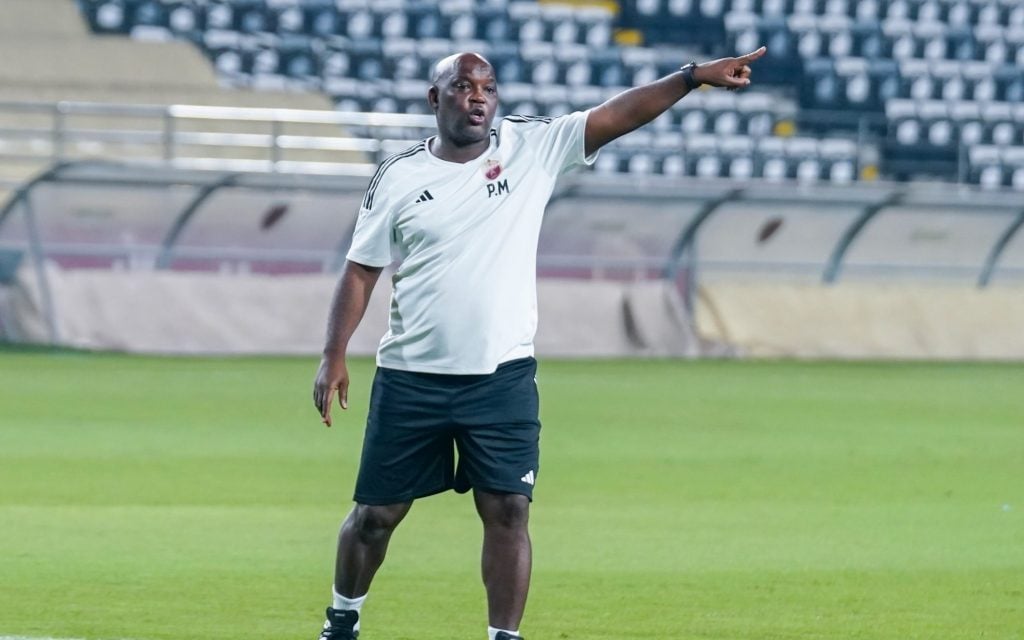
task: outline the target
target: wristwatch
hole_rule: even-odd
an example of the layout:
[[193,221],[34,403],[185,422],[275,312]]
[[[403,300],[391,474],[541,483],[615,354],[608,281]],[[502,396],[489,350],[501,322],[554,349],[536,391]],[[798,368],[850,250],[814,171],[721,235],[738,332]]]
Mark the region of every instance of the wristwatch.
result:
[[693,61],[681,67],[679,71],[683,74],[683,78],[686,85],[690,90],[694,90],[698,88],[703,84],[695,79],[694,72],[697,67],[697,63],[694,61]]

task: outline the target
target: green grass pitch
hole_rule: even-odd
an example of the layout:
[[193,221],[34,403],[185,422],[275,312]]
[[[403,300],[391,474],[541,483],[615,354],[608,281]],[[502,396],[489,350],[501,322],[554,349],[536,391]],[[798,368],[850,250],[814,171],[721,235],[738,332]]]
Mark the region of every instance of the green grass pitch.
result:
[[[542,362],[539,375],[542,401],[542,465],[532,517],[536,572],[523,631],[528,640],[707,639],[1024,639],[1024,367],[1014,365],[751,362]],[[352,408],[328,430],[319,423],[310,398],[316,359],[202,359],[9,351],[0,352],[0,636],[152,640],[247,640],[315,637],[328,599],[336,528],[349,507],[373,365],[364,359],[353,362]],[[364,611],[364,637],[368,640],[483,640],[486,621],[478,569],[479,526],[468,497],[448,494],[420,501],[398,532]]]

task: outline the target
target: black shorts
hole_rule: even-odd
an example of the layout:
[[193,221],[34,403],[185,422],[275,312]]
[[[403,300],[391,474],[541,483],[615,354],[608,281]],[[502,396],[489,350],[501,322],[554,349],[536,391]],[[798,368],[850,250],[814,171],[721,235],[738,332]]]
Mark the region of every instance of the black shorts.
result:
[[[454,488],[460,494],[474,488],[493,492],[522,494],[531,499],[539,464],[539,402],[536,381],[536,361],[532,357],[502,363],[492,375],[454,375],[411,372],[378,367],[373,383],[366,432],[354,498],[360,504],[379,505],[401,503]],[[457,448],[458,464],[454,461]]]

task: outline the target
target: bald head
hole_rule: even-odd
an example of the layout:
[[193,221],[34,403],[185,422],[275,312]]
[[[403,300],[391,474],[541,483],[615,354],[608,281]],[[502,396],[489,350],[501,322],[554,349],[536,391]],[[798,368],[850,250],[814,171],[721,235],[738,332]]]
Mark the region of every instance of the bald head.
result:
[[492,65],[478,53],[464,52],[450,55],[436,62],[432,70],[430,80],[432,86],[438,89],[449,82],[451,78],[470,74],[474,71],[483,71],[493,76],[494,72]]
[[497,83],[492,65],[479,54],[463,52],[446,57],[435,63],[431,75],[431,85],[427,93],[428,102],[436,116],[438,125],[438,145],[430,149],[444,159],[461,162],[474,158],[486,149],[490,141],[490,127],[498,105]]

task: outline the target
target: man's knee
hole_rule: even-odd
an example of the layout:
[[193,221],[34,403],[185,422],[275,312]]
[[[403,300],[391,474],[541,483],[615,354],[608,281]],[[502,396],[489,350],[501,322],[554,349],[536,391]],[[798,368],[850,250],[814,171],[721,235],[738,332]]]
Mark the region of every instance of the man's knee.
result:
[[404,517],[409,508],[406,504],[381,506],[357,504],[350,515],[350,521],[360,539],[366,542],[388,538]]
[[482,492],[477,496],[478,510],[485,525],[511,529],[524,528],[528,525],[530,501],[527,497],[519,494],[495,494]]

